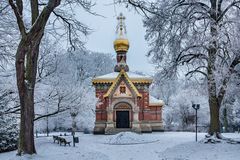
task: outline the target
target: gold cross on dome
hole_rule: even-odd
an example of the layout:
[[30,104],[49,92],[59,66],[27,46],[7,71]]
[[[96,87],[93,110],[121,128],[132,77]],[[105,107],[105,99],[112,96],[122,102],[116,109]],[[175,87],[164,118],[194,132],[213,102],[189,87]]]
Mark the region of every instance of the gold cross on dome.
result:
[[118,22],[117,31],[117,33],[119,29],[120,31],[119,35],[122,36],[123,34],[123,29],[125,29],[125,33],[126,33],[126,29],[124,21],[126,19],[125,16],[124,17],[122,13],[120,13],[120,14],[117,18]]
[[117,17],[117,21],[118,19],[119,21],[120,26],[122,23],[122,26],[124,22],[122,22],[126,19],[125,16],[124,17],[122,13],[119,13],[121,14]]

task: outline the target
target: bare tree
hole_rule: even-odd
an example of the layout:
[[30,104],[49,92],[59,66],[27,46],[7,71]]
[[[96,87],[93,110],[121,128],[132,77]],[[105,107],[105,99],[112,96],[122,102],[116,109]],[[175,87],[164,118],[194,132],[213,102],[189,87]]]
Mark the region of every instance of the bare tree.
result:
[[[16,53],[16,57],[15,61],[17,82],[18,89],[21,109],[21,117],[20,134],[19,141],[18,154],[21,155],[21,153],[31,154],[36,153],[34,142],[33,125],[34,127],[34,91],[36,80],[37,69],[37,65],[39,53],[39,47],[46,27],[48,23],[52,24],[53,28],[54,29],[61,24],[63,24],[67,31],[66,34],[67,35],[71,45],[75,47],[78,44],[82,45],[83,43],[73,36],[78,36],[79,33],[88,34],[88,28],[80,22],[72,17],[68,11],[64,12],[64,7],[68,6],[72,9],[71,5],[77,5],[83,8],[89,12],[92,5],[91,1],[79,0],[52,0],[44,1],[45,3],[41,3],[42,1],[34,0],[29,1],[30,5],[29,6],[27,1],[19,0],[8,0],[8,4],[11,8],[15,16],[16,20],[20,34],[20,40]],[[31,20],[27,22],[25,16],[24,12],[30,11]],[[51,21],[50,17],[53,12],[56,20]],[[54,30],[52,35],[56,34],[55,30]],[[61,1],[63,9],[61,9]],[[4,6],[1,11],[5,9]],[[59,5],[60,8],[56,9]],[[60,23],[57,23],[58,19]]]
[[111,72],[111,67],[107,67],[108,65],[113,66],[112,60],[110,55],[101,54],[88,51],[85,51],[84,56],[78,53],[83,51],[75,50],[77,51],[63,55],[59,58],[60,64],[57,68],[58,68],[56,74],[58,77],[58,83],[57,85],[62,92],[66,92],[68,96],[64,100],[65,105],[68,106],[70,115],[72,120],[72,130],[73,136],[77,129],[77,124],[76,120],[78,116],[82,116],[85,112],[91,111],[91,107],[94,106],[96,99],[90,96],[93,92],[93,88],[91,84],[91,78],[97,75],[106,73]]
[[15,36],[18,35],[18,29],[16,24],[14,20],[14,15],[9,13],[9,9],[10,7],[7,1],[5,0],[6,1],[1,1],[0,6],[0,72],[2,68],[3,69],[6,69],[7,64],[10,62],[14,61],[14,56],[13,52],[16,50],[18,39],[19,41],[19,36]]
[[119,2],[130,4],[138,11],[141,11],[147,17],[144,21],[144,24],[147,29],[146,39],[150,42],[151,48],[148,55],[153,57],[153,61],[164,69],[162,73],[169,77],[175,75],[180,67],[187,70],[186,76],[192,76],[197,73],[207,78],[207,81],[209,98],[210,116],[210,121],[209,136],[215,135],[216,137],[221,139],[220,131],[219,112],[221,105],[225,95],[228,84],[231,78],[236,72],[236,67],[240,62],[239,37],[239,16],[240,0],[175,0],[169,1],[157,0],[152,3],[140,0],[124,0]]

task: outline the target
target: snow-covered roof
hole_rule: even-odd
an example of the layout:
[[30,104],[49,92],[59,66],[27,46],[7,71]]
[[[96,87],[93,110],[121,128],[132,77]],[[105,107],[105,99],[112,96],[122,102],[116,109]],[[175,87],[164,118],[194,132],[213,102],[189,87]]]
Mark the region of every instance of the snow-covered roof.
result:
[[[100,76],[93,78],[96,79],[114,79],[118,76],[119,72],[114,72]],[[151,77],[143,75],[138,74],[131,72],[126,72],[130,79],[136,79],[140,78],[149,79],[153,79]]]
[[160,100],[150,95],[149,98],[149,104],[152,105],[158,105],[163,106],[164,104],[163,100]]

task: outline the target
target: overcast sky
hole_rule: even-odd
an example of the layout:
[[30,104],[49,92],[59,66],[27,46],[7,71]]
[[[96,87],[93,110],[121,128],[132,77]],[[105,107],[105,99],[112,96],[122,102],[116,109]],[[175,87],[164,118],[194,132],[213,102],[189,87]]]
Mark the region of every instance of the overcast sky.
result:
[[130,71],[141,71],[150,74],[154,73],[154,66],[150,62],[150,61],[146,56],[148,49],[147,43],[144,38],[145,33],[145,29],[143,28],[142,17],[133,11],[128,11],[130,10],[123,6],[115,6],[111,4],[114,0],[96,0],[96,6],[94,6],[92,10],[97,13],[104,16],[106,18],[90,15],[85,13],[81,15],[81,20],[84,15],[84,21],[87,25],[93,29],[93,33],[88,36],[86,46],[89,50],[107,53],[110,53],[115,56],[116,54],[113,47],[113,42],[116,37],[116,28],[117,22],[116,17],[122,12],[126,18],[125,22],[127,29],[127,36],[131,45],[127,54],[127,64],[129,65]]

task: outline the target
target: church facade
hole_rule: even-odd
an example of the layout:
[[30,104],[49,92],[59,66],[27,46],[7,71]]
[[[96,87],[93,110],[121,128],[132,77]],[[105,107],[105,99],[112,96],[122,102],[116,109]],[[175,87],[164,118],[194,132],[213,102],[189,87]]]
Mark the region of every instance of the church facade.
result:
[[137,74],[130,72],[128,66],[126,62],[127,58],[127,52],[129,48],[129,42],[126,36],[126,28],[124,22],[125,18],[122,14],[117,18],[119,22],[118,21],[117,30],[118,36],[114,43],[114,48],[116,52],[117,56],[117,63],[114,69],[114,72],[94,78],[92,82],[96,90],[96,97],[98,98],[98,102],[96,105],[96,117],[94,130],[94,134],[112,134],[117,133],[123,131],[146,132],[159,131],[163,131],[162,112],[163,105],[163,101],[157,99],[151,96],[149,92],[149,87],[151,84],[153,79],[150,77]]

